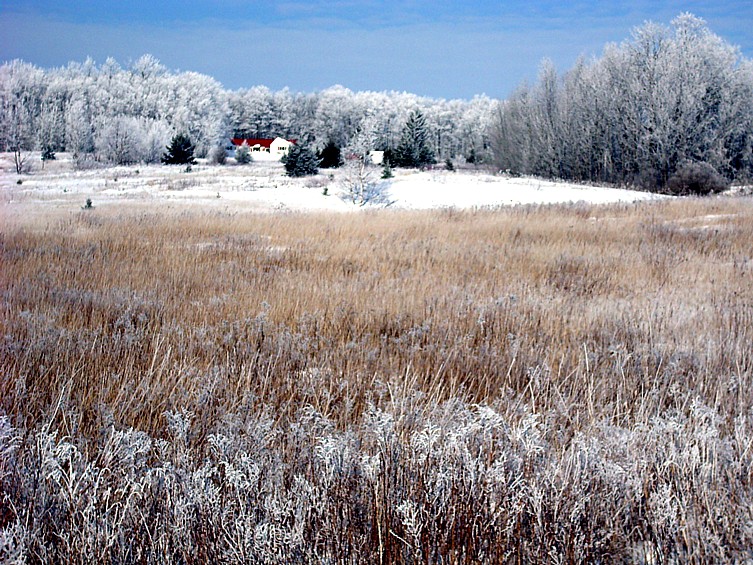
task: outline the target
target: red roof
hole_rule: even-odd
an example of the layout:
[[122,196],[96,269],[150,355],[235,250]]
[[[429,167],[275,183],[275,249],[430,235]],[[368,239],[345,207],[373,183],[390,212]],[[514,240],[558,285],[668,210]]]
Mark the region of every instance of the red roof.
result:
[[241,138],[234,138],[230,141],[232,141],[233,145],[240,146],[245,142],[249,147],[253,147],[255,145],[260,145],[261,147],[270,148],[272,143],[275,139],[263,139]]
[[[233,145],[240,146],[245,142],[249,147],[253,147],[254,145],[258,145],[265,148],[270,148],[272,143],[275,139],[271,139],[259,138],[258,139],[252,138],[232,138],[231,142]],[[289,142],[296,144],[297,140],[293,139],[290,139]]]

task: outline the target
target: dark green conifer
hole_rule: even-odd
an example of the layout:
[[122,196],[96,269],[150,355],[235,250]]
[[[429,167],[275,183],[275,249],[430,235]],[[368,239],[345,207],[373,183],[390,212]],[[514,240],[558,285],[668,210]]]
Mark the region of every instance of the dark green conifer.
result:
[[288,176],[298,177],[317,174],[319,167],[319,161],[312,151],[304,143],[300,144],[292,144],[286,156],[282,159]]
[[167,151],[162,156],[161,160],[163,164],[167,164],[190,165],[195,164],[194,152],[195,148],[188,136],[183,134],[177,134],[172,139],[170,145],[166,147]]
[[401,141],[395,152],[394,161],[397,166],[404,167],[416,167],[421,168],[425,166],[436,162],[432,151],[428,144],[428,131],[425,118],[421,112],[416,110],[412,113],[403,129]]

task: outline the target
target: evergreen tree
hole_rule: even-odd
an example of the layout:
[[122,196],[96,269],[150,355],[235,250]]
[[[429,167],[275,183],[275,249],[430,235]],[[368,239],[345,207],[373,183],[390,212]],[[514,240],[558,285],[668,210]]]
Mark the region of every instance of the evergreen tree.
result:
[[337,168],[341,166],[343,162],[342,163],[341,150],[331,139],[318,155],[320,160],[319,167],[322,168]]
[[435,163],[434,153],[428,145],[428,132],[425,118],[421,112],[417,110],[412,113],[403,129],[401,141],[395,152],[394,161],[397,166],[404,167],[423,167],[426,165]]
[[167,146],[167,152],[163,153],[161,160],[163,164],[191,165],[195,163],[194,152],[195,147],[188,136],[183,134],[178,134],[173,137],[169,146]]
[[287,155],[282,159],[288,176],[297,177],[317,174],[319,167],[319,161],[313,152],[305,145],[292,144]]

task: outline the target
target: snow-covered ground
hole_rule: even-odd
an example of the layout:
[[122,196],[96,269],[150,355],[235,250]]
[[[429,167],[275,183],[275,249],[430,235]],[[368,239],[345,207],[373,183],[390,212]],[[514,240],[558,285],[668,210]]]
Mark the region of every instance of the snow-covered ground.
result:
[[316,177],[288,178],[280,162],[255,162],[246,166],[231,164],[223,166],[195,165],[189,173],[183,167],[159,165],[99,168],[90,170],[75,170],[69,157],[61,155],[42,169],[40,161],[34,159],[31,174],[15,175],[11,154],[0,154],[0,189],[5,212],[12,213],[14,208],[25,204],[44,203],[76,209],[90,199],[95,206],[142,201],[152,204],[159,202],[195,202],[210,206],[218,203],[262,211],[289,210],[294,211],[317,210],[348,211],[387,205],[393,208],[416,209],[447,208],[488,208],[513,205],[578,202],[593,203],[631,202],[659,198],[649,193],[528,178],[512,178],[477,170],[451,172],[443,170],[421,171],[395,169],[393,179],[379,181],[380,168],[374,170],[374,179],[383,189],[382,204],[356,205],[344,198],[343,170],[324,170]]
[[599,203],[631,202],[656,198],[656,195],[636,191],[549,181],[531,178],[515,178],[479,173],[453,173],[443,172],[418,172],[397,178],[388,191],[390,199],[395,201],[396,206],[415,209],[446,207],[471,208],[476,207],[493,207],[524,204],[546,204],[576,202]]

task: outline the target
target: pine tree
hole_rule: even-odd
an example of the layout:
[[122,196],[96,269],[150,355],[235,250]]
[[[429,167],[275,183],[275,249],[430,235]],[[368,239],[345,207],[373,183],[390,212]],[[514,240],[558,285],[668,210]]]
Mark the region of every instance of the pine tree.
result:
[[283,162],[288,176],[298,177],[317,174],[319,169],[319,161],[313,152],[305,145],[292,144],[287,155],[283,157]]
[[173,137],[169,146],[167,146],[167,152],[163,153],[161,160],[163,164],[191,165],[195,163],[194,152],[195,147],[188,136],[183,134],[178,134]]
[[428,145],[428,133],[425,118],[421,112],[416,110],[412,113],[403,129],[401,141],[395,152],[394,159],[396,165],[402,167],[423,167],[426,165],[435,163],[434,153]]

